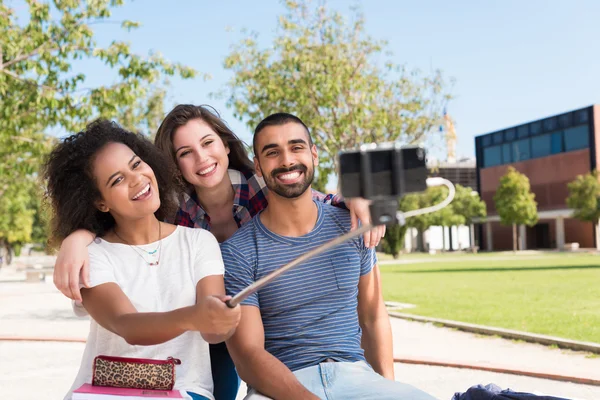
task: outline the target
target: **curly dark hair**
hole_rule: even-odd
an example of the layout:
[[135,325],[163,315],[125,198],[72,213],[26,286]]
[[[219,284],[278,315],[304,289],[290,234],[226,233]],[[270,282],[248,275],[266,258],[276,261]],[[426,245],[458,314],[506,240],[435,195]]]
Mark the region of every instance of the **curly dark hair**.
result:
[[97,209],[95,202],[102,198],[93,174],[92,167],[95,156],[103,147],[110,143],[121,143],[127,146],[146,163],[152,168],[157,180],[161,205],[154,215],[161,221],[173,216],[176,206],[174,199],[174,185],[176,174],[170,163],[152,143],[142,135],[127,131],[115,123],[107,120],[98,120],[88,125],[83,131],[68,137],[54,147],[42,169],[42,176],[47,188],[46,198],[53,209],[51,245],[56,245],[77,229],[86,229],[99,236],[103,236],[114,227],[115,221],[111,214]]

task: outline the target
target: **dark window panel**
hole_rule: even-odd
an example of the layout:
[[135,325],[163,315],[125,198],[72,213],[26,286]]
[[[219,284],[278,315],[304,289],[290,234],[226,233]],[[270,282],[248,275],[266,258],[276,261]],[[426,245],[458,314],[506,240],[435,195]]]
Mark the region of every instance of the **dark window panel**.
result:
[[564,137],[565,151],[571,151],[590,147],[589,146],[589,133],[587,124],[575,127],[566,129],[564,132]]
[[529,127],[528,125],[524,125],[517,128],[517,137],[521,139],[529,136]]
[[484,167],[490,167],[502,164],[501,150],[501,146],[492,146],[484,149]]
[[556,154],[560,153],[564,151],[563,138],[563,133],[562,131],[558,131],[551,134],[551,154]]
[[516,137],[516,129],[514,128],[510,128],[512,129],[507,129],[505,132],[505,141],[513,141]]
[[589,116],[588,114],[588,110],[586,109],[578,111],[577,110],[575,117],[575,124],[581,124],[588,123]]
[[570,127],[573,123],[573,117],[572,113],[569,113],[561,115],[558,118],[559,127],[562,128],[566,128]]
[[513,149],[513,158],[514,162],[516,162],[531,159],[530,146],[530,139],[522,139],[514,142]]
[[544,132],[549,132],[553,131],[557,129],[557,119],[556,117],[552,117],[544,120],[543,123]]
[[512,144],[510,143],[506,143],[502,145],[502,162],[505,164],[513,162],[511,152],[511,148]]
[[493,143],[496,144],[501,144],[503,141],[503,132],[498,132],[493,134]]
[[531,134],[532,135],[538,134],[542,132],[542,125],[540,121],[538,121],[531,123],[530,126],[529,125]]
[[547,156],[551,154],[551,134],[544,134],[542,135],[536,136],[531,139],[531,158],[543,157]]

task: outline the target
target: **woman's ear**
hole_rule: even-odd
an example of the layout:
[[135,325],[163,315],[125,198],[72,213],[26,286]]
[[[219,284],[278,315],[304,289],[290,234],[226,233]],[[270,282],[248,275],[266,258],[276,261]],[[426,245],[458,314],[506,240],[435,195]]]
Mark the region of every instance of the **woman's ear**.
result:
[[109,209],[103,201],[99,200],[98,199],[95,203],[96,208],[102,212],[109,212]]

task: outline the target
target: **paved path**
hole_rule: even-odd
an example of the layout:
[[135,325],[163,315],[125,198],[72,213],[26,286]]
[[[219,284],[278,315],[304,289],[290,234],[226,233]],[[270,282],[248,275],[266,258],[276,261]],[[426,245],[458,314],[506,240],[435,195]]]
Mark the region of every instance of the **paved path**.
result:
[[[396,357],[404,358],[427,359],[457,363],[472,363],[588,377],[600,379],[600,358],[590,358],[582,354],[496,338],[485,337],[421,323],[392,319]],[[41,398],[60,399],[68,389],[77,371],[84,345],[79,343],[0,341],[0,386],[3,398],[28,400]],[[0,335],[41,336],[75,338],[86,338],[89,320],[75,318],[70,311],[70,302],[57,291],[48,279],[46,283],[0,283]],[[470,385],[492,383],[517,390],[543,393],[577,399],[600,400],[600,387],[545,380],[541,379],[479,371],[405,364],[396,364],[396,379],[415,385],[441,399],[450,399],[455,391],[465,391]]]

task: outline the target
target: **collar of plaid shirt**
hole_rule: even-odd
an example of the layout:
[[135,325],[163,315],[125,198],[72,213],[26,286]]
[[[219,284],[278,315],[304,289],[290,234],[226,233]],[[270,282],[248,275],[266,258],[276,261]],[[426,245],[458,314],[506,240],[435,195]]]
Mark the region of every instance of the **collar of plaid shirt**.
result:
[[[267,202],[265,190],[266,186],[263,179],[255,175],[252,171],[242,172],[235,170],[229,169],[228,174],[235,194],[232,213],[239,227],[249,221],[254,215],[266,207]],[[210,230],[210,219],[207,213],[201,206],[196,193],[193,189],[189,191],[182,193],[179,200],[180,210],[188,215],[194,226]]]

